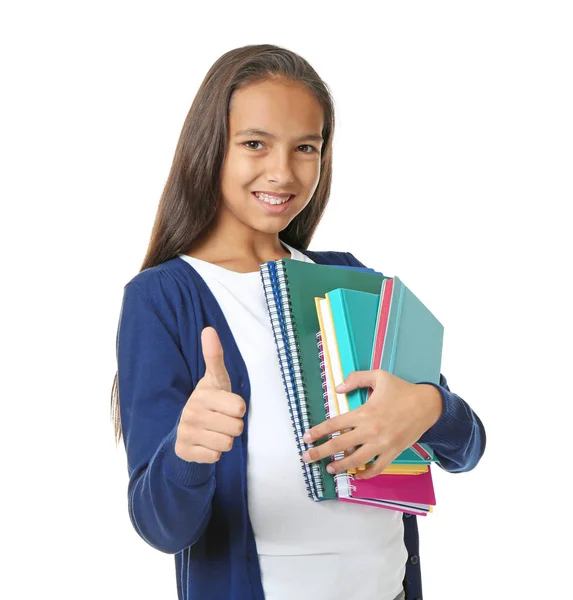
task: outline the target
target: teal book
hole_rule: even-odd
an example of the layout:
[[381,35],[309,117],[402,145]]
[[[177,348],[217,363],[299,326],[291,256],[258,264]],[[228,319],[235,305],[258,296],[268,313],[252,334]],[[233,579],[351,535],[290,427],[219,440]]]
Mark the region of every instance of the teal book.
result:
[[[326,296],[330,304],[331,311],[344,379],[353,371],[369,370],[380,296],[375,294],[340,288],[327,293]],[[366,402],[368,389],[360,388],[347,393],[348,403],[351,410],[359,407]]]
[[[371,369],[382,369],[410,383],[427,382],[439,384],[444,330],[443,326],[431,312],[398,277],[386,279],[383,283],[376,328],[371,364]],[[409,448],[396,459],[396,463],[422,458],[428,462],[437,461],[433,451],[428,445],[418,443]]]
[[[439,381],[443,332],[441,325],[432,327],[425,323],[436,324],[436,320],[424,305],[395,277],[393,281],[393,290],[398,290],[398,295],[386,299],[386,306],[390,308],[391,325],[384,341],[384,347],[387,352],[387,371],[412,383],[419,381]],[[380,310],[380,295],[348,289],[336,289],[325,295],[329,298],[344,379],[351,371],[370,370],[375,337],[375,330]],[[412,448],[405,449],[392,464],[426,464],[436,460],[432,449],[426,444],[417,444]],[[346,394],[351,409],[357,408],[367,400],[368,388],[360,388]],[[428,353],[421,362],[417,349],[421,347],[426,349],[421,354]],[[392,300],[394,300],[394,311],[392,314]],[[392,293],[392,284],[387,290]]]
[[[387,329],[384,337],[380,365],[372,368],[381,368],[411,383],[426,381],[439,384],[444,330],[443,326],[424,304],[418,299],[398,277],[394,277],[391,292],[391,297],[387,321]],[[377,332],[378,337],[383,332]]]

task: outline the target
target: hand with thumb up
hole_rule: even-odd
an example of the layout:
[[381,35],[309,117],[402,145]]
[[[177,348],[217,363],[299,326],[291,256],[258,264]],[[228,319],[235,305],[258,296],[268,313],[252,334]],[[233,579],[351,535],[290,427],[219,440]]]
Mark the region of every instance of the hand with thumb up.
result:
[[202,349],[206,367],[205,375],[199,382],[185,405],[178,425],[175,452],[182,459],[189,462],[206,463],[216,463],[220,458],[222,453],[231,450],[235,437],[241,435],[244,424],[242,418],[246,411],[246,404],[243,398],[231,392],[231,382],[225,366],[223,349],[216,331],[211,327],[206,327],[201,334]]

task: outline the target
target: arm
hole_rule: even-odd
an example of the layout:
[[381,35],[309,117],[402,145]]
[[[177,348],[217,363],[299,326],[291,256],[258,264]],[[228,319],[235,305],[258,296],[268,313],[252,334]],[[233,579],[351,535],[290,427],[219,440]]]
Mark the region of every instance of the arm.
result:
[[182,411],[193,390],[192,377],[179,347],[176,323],[166,304],[163,311],[161,301],[152,302],[150,298],[161,294],[148,295],[137,283],[131,282],[125,287],[117,334],[118,383],[122,429],[127,456],[129,477],[128,496],[129,515],[135,530],[150,545],[166,553],[176,553],[193,544],[203,532],[211,515],[211,502],[215,487],[215,465],[187,462],[178,457],[175,452],[177,429]]
[[424,382],[418,385],[432,385],[441,395],[443,408],[442,413],[437,422],[424,433],[419,441],[430,445],[439,459],[440,465],[444,470],[455,473],[469,471],[475,467],[484,453],[486,442],[486,435],[484,427],[480,419],[463,399],[450,391],[445,376],[440,374],[440,385]]

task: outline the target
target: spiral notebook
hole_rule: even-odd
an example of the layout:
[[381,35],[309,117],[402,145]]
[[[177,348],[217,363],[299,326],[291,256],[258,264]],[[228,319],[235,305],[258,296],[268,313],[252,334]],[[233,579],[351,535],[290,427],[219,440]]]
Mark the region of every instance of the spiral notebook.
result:
[[[360,267],[323,265],[288,259],[282,259],[261,264],[260,269],[264,292],[275,341],[299,457],[314,444],[306,444],[302,437],[307,430],[325,420],[325,413],[320,362],[317,352],[316,336],[319,326],[314,298],[337,288],[346,288],[378,294],[385,277],[374,270]],[[308,495],[315,501],[337,498],[334,476],[326,472],[326,467],[331,460],[327,458],[308,464],[300,459]]]

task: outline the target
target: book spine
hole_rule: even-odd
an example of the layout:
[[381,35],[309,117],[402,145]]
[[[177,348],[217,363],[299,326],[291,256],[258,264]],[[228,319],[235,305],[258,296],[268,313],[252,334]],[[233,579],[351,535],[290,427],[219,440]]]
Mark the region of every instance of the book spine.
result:
[[312,465],[305,463],[302,459],[302,455],[311,444],[307,445],[302,438],[306,430],[304,412],[297,394],[297,369],[294,364],[289,346],[289,340],[294,335],[290,325],[286,322],[282,302],[282,297],[275,262],[270,261],[261,265],[260,269],[264,293],[276,347],[292,425],[298,452],[301,464],[308,496],[316,501],[320,499],[317,488],[314,481]]
[[397,345],[399,334],[404,296],[404,287],[402,284],[400,287],[397,310],[395,324],[394,336],[392,341],[392,345],[390,357],[389,361],[388,372],[393,373],[396,355]]
[[[322,384],[324,404],[325,411],[327,419],[336,416],[331,409],[332,402],[329,401],[330,387],[327,382],[327,367],[324,355],[324,350],[321,331],[318,331],[316,335],[317,339],[317,344],[320,363]],[[340,460],[345,458],[345,453],[342,451],[330,457],[334,460]],[[331,439],[339,436],[340,432],[338,431],[328,435],[329,439]]]
[[[342,314],[344,317],[342,321],[344,329],[344,335],[347,340],[352,360],[350,372],[360,370],[357,350],[354,338],[350,327],[349,312],[348,304],[345,295],[341,293],[340,297],[342,309]],[[345,378],[348,376],[344,373]]]

